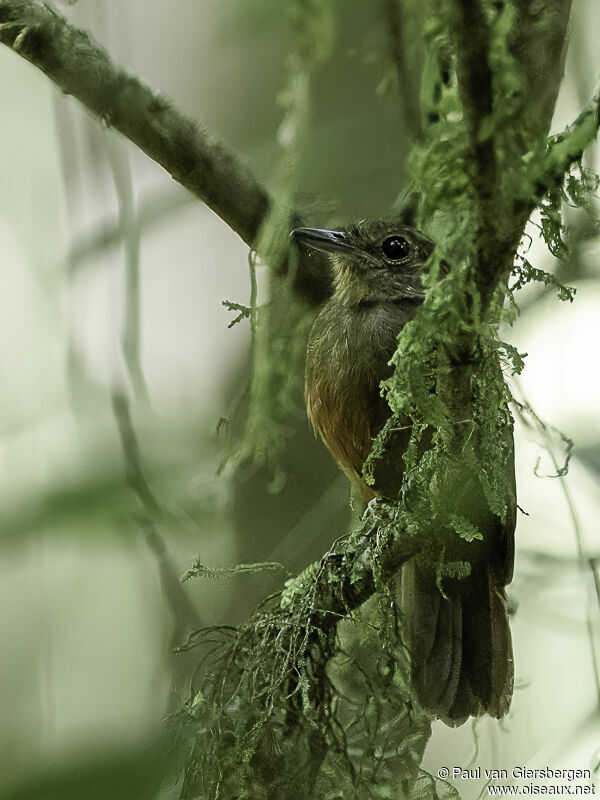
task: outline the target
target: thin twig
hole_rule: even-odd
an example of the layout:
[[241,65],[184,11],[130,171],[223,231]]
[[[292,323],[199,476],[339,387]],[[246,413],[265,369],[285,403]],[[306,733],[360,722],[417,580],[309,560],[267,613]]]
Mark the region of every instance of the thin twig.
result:
[[[564,468],[560,466],[554,452],[552,441],[548,431],[548,427],[537,415],[530,404],[524,397],[521,388],[519,390],[523,398],[523,403],[515,403],[516,410],[524,424],[528,425],[524,412],[528,411],[534,421],[536,427],[542,438],[544,446],[552,462],[561,487],[571,521],[578,554],[578,565],[587,584],[587,572],[591,571],[594,582],[594,608],[598,610],[598,600],[595,571],[592,563],[585,550],[579,517],[576,508],[566,481]],[[591,608],[592,604],[591,594],[588,587],[588,602],[586,608],[586,624],[596,688],[598,704],[600,708],[600,665],[598,661]]]
[[148,402],[148,394],[141,363],[140,347],[141,343],[140,278],[140,252],[141,234],[138,216],[134,203],[132,179],[127,153],[123,149],[123,141],[108,141],[106,148],[117,196],[119,213],[119,225],[123,234],[123,245],[125,256],[124,302],[123,325],[121,344],[124,359],[136,397]]
[[252,344],[254,345],[258,322],[257,318],[258,314],[258,285],[256,271],[256,265],[257,257],[256,252],[251,250],[248,256],[248,261],[250,277],[250,320],[252,339]]
[[[69,271],[75,274],[85,270],[93,261],[101,256],[104,251],[120,244],[124,234],[122,220],[115,221],[106,219],[100,222],[80,236],[71,246],[69,256]],[[158,225],[166,222],[181,209],[193,202],[193,197],[174,183],[169,191],[162,190],[147,196],[140,201],[137,215],[140,234],[147,230],[152,230]]]
[[198,614],[180,582],[163,540],[158,532],[156,523],[162,516],[161,508],[150,487],[144,473],[138,441],[131,417],[129,402],[126,396],[115,390],[112,395],[112,404],[123,451],[127,483],[140,501],[140,522],[145,534],[148,545],[158,561],[162,586],[164,594],[178,628],[177,637],[183,640],[191,631],[198,629],[202,624]]

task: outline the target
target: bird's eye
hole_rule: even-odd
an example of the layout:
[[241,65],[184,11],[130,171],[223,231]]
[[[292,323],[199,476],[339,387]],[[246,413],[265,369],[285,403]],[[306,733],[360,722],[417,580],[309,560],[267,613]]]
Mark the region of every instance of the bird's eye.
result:
[[405,259],[410,254],[410,245],[408,241],[401,236],[396,235],[388,237],[384,240],[381,246],[382,252],[389,260],[398,261]]

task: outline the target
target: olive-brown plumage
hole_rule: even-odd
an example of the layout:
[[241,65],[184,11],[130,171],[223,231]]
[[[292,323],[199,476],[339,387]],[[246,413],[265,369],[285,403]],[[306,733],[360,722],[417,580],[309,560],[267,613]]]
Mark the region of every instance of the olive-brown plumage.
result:
[[[366,501],[376,496],[394,498],[402,479],[402,452],[409,440],[397,441],[392,465],[378,475],[373,488],[362,479],[362,466],[391,411],[380,391],[380,382],[391,374],[390,360],[396,349],[398,334],[424,300],[421,273],[435,246],[425,235],[394,220],[375,220],[332,231],[300,227],[292,235],[302,248],[328,252],[333,268],[335,290],[314,321],[307,348],[305,392],[308,418],[338,464],[352,482],[359,485]],[[473,544],[464,556],[464,542],[458,543],[455,557],[470,560],[473,570],[468,578],[446,581],[442,595],[433,568],[417,557],[402,568],[401,604],[412,666],[413,682],[422,705],[450,725],[461,724],[471,715],[487,713],[500,718],[509,708],[513,677],[512,650],[504,590],[512,575],[513,552],[512,523],[503,524],[485,509],[481,518],[486,528],[485,542]]]

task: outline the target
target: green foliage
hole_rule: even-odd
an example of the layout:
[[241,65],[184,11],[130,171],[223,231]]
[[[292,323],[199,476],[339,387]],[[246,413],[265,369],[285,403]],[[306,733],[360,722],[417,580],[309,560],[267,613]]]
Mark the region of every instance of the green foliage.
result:
[[222,303],[228,310],[238,312],[238,315],[229,323],[227,327],[230,328],[244,319],[250,318],[252,310],[250,306],[245,305],[227,300],[222,301]]
[[[499,341],[498,345],[500,353],[500,357],[501,363],[504,368],[510,368],[512,375],[520,375],[525,365],[524,359],[528,355],[525,353],[520,353],[516,347],[506,342]],[[505,358],[502,357],[502,352],[505,352]]]
[[450,521],[455,532],[466,541],[469,542],[479,539],[483,539],[481,532],[468,520],[463,517],[457,516],[453,516]]
[[513,269],[513,274],[516,278],[515,282],[511,287],[511,292],[514,292],[522,288],[529,283],[534,282],[540,283],[555,290],[558,298],[564,301],[573,302],[577,290],[573,287],[564,285],[559,282],[554,275],[546,272],[535,267],[521,254],[517,254],[517,260]]
[[[581,165],[581,159],[576,159],[568,168],[564,175],[557,176],[538,205],[540,216],[540,232],[551,254],[560,261],[566,261],[572,256],[569,241],[571,232],[564,218],[565,205],[585,211],[597,227],[594,215],[593,202],[597,195],[600,178],[589,170],[584,170]],[[555,276],[532,265],[523,253],[518,252],[512,273],[515,280],[509,290],[512,294],[530,283],[537,282],[556,292],[556,296],[563,301],[573,302],[576,292],[576,288],[562,284]],[[545,153],[538,156],[542,163],[547,157]]]
[[[569,167],[565,174],[560,176],[550,188],[539,206],[541,221],[541,233],[549,250],[555,258],[563,261],[567,260],[570,255],[569,237],[570,231],[564,220],[563,208],[565,204],[575,208],[583,209],[593,216],[593,200],[597,193],[599,180],[598,176],[582,168],[580,159],[576,159]],[[568,287],[564,287],[556,283],[551,283],[557,288],[560,299],[572,301],[574,291]],[[548,285],[544,274],[541,281]],[[540,280],[536,275],[535,279]]]
[[[568,149],[574,146],[571,137],[580,147],[582,133],[593,138],[588,127],[589,112],[584,112],[572,128],[549,143],[538,144],[532,148],[524,162],[523,172],[525,176],[522,185],[527,188],[540,214],[540,232],[551,254],[560,261],[567,261],[572,256],[569,241],[571,232],[564,218],[565,205],[586,211],[596,229],[598,224],[595,217],[594,200],[598,196],[599,176],[582,167],[581,152]],[[542,283],[545,287],[555,290],[559,300],[573,302],[576,291],[575,287],[565,286],[552,275],[533,266],[522,253],[517,253],[512,275],[517,279],[510,289],[512,293],[533,282]],[[536,182],[535,175],[544,175],[544,183]],[[566,157],[563,151],[574,154]],[[581,131],[576,127],[583,122]]]

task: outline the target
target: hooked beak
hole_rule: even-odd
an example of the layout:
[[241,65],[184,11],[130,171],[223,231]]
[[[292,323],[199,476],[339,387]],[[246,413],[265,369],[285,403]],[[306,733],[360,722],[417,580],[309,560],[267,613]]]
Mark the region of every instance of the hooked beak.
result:
[[295,229],[291,232],[290,237],[294,243],[328,254],[334,254],[338,252],[342,252],[356,255],[356,249],[348,243],[346,234],[342,232],[323,229],[304,227],[300,227]]

